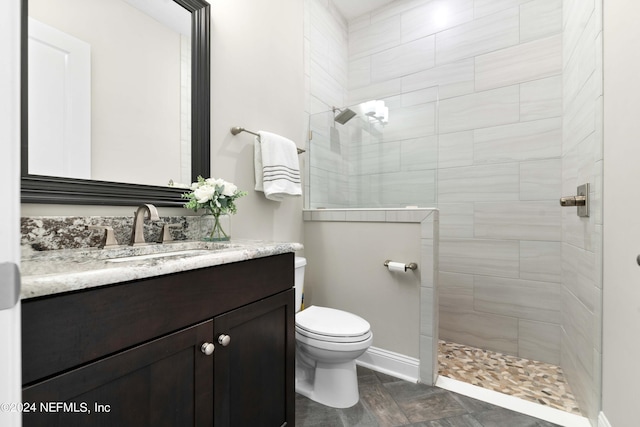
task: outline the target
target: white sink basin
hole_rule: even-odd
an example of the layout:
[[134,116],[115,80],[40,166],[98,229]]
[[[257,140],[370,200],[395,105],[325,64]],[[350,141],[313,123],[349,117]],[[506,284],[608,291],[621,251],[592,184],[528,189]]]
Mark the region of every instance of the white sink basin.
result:
[[107,259],[106,262],[113,263],[127,262],[136,261],[140,261],[149,259],[160,258],[184,256],[190,256],[201,255],[206,254],[211,252],[210,250],[202,249],[195,249],[193,250],[186,250],[170,252],[161,253],[157,253],[142,255],[137,255],[125,257]]

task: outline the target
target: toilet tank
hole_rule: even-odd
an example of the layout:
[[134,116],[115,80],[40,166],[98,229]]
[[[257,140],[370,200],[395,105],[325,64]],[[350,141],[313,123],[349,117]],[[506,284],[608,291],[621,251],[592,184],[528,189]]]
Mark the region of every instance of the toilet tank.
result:
[[294,285],[295,289],[295,312],[300,311],[302,304],[303,294],[304,272],[305,272],[306,260],[304,257],[295,257],[294,263],[295,269]]

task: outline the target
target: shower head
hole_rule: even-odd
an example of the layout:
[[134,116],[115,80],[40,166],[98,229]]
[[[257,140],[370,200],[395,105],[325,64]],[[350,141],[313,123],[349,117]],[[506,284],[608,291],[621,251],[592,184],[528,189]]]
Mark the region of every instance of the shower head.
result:
[[334,118],[334,121],[339,123],[343,125],[345,124],[355,116],[357,116],[355,112],[348,108],[347,108],[343,110],[339,109],[340,108],[333,107],[333,112],[339,111],[339,115],[338,113]]

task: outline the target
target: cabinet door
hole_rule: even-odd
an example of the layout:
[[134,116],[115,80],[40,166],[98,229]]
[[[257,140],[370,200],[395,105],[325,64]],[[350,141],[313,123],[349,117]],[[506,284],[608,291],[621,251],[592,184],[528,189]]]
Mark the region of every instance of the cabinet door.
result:
[[30,386],[23,388],[23,400],[26,405],[25,410],[34,410],[23,414],[23,426],[58,426],[62,427],[81,426],[118,426],[145,427],[170,426],[174,427],[195,426],[213,426],[212,392],[213,388],[213,355],[206,356],[201,350],[202,344],[213,340],[213,322],[210,320],[133,348]]
[[[230,426],[235,427],[267,427],[294,426],[294,376],[295,372],[294,291],[290,290],[259,301],[214,318],[214,326],[216,341],[216,348],[214,360],[214,414],[216,427]],[[218,341],[223,334],[230,338],[226,346],[221,345]]]

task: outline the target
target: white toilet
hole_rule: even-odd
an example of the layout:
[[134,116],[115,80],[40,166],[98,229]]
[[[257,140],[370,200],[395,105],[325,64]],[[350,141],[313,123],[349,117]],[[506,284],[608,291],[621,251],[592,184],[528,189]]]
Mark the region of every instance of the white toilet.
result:
[[295,257],[295,267],[296,313],[295,318],[296,354],[296,368],[295,391],[319,403],[336,408],[348,408],[359,402],[359,396],[355,360],[367,350],[373,341],[373,336],[368,322],[357,315],[339,310],[316,306],[311,306],[300,312],[306,259],[301,257]]

